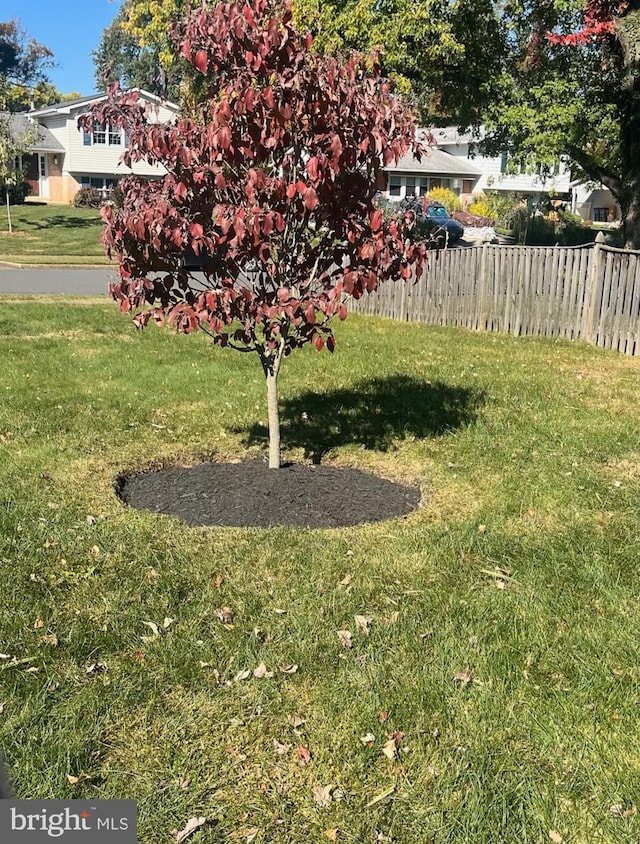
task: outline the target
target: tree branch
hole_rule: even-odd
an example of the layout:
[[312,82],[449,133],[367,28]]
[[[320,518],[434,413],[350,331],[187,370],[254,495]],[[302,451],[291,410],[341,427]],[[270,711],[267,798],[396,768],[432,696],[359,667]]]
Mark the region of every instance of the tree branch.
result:
[[613,195],[617,198],[621,195],[623,188],[622,181],[619,176],[614,173],[609,169],[598,163],[596,159],[590,154],[584,150],[570,145],[567,150],[568,153],[584,171],[587,175],[600,182],[610,189]]

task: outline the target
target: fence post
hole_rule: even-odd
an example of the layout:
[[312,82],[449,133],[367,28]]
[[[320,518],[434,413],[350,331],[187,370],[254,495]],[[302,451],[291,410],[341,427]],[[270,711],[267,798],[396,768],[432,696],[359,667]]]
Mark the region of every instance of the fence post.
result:
[[[400,321],[407,321],[408,318],[407,313],[407,286],[410,282],[404,279],[401,282],[400,310],[399,317]],[[415,279],[415,283],[417,283],[416,271],[414,267],[413,272],[413,276]]]
[[484,241],[481,248],[481,255],[480,276],[478,290],[478,300],[477,307],[478,321],[477,328],[483,330],[488,328],[489,313],[488,292],[488,261],[489,241]]
[[596,236],[591,256],[591,260],[585,287],[585,308],[582,321],[581,338],[590,343],[595,343],[595,327],[597,315],[596,310],[598,298],[600,294],[600,278],[602,263],[602,245],[606,240],[601,230]]

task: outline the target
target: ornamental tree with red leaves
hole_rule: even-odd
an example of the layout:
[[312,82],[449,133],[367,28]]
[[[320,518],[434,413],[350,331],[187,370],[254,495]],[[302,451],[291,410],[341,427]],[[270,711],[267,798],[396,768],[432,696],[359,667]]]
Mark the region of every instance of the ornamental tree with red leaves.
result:
[[[136,326],[167,323],[185,333],[201,329],[219,346],[258,354],[266,380],[269,427],[269,467],[280,467],[280,449],[277,380],[283,358],[306,344],[333,352],[335,345],[330,319],[347,317],[347,299],[357,299],[386,279],[405,280],[424,269],[428,245],[409,239],[413,214],[386,219],[374,198],[380,169],[412,148],[420,156],[412,114],[370,60],[356,54],[344,59],[317,56],[311,52],[311,38],[293,29],[290,10],[266,0],[247,0],[203,9],[174,28],[177,47],[193,69],[192,91],[198,91],[198,103],[190,115],[167,124],[152,123],[134,94],[119,96],[117,90],[80,120],[80,126],[113,125],[126,127],[130,143],[122,159],[128,165],[139,160],[161,165],[167,174],[153,181],[131,176],[122,179],[123,207],[105,209],[103,243],[118,262],[119,279],[109,290],[124,312],[133,311]],[[195,255],[201,270],[189,270],[184,258]]]

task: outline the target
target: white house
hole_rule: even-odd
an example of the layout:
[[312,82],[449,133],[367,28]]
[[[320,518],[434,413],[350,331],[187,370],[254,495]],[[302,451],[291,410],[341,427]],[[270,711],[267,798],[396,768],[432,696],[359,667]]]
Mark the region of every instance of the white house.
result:
[[[120,177],[132,173],[147,176],[160,176],[164,171],[158,167],[142,162],[135,163],[130,170],[119,161],[127,143],[124,130],[116,127],[101,130],[96,127],[92,133],[78,130],[77,120],[91,105],[106,100],[106,93],[59,103],[15,117],[21,120],[29,120],[38,124],[38,138],[27,162],[27,180],[31,187],[31,196],[55,203],[70,203],[80,187],[94,187],[105,192],[114,186]],[[149,105],[149,120],[161,122],[174,118],[178,112],[178,106],[160,99],[151,93],[139,90],[140,100]]]
[[389,198],[399,200],[409,196],[425,194],[435,187],[449,188],[465,201],[470,201],[473,194],[488,190],[514,194],[520,199],[536,201],[544,194],[554,192],[567,201],[573,211],[580,214],[583,219],[604,222],[619,219],[619,210],[611,193],[599,185],[595,186],[572,181],[570,169],[566,161],[560,159],[555,167],[548,171],[510,173],[506,155],[491,157],[480,154],[477,150],[478,137],[462,133],[452,126],[434,128],[429,131],[437,144],[429,149],[420,163],[411,154],[405,155],[398,163],[386,167],[386,184],[383,190]]

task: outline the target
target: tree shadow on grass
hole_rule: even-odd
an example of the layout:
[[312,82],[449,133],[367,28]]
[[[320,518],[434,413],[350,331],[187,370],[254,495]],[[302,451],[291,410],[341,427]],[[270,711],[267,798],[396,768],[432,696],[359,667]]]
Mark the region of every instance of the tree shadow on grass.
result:
[[54,228],[88,228],[93,227],[100,228],[104,225],[102,221],[98,216],[94,219],[77,218],[64,215],[56,215],[41,221],[29,221],[28,225],[32,228],[40,230]]
[[[436,436],[465,427],[475,421],[478,409],[485,401],[485,392],[471,388],[450,386],[441,382],[429,382],[401,375],[384,378],[365,379],[350,387],[324,393],[308,392],[280,402],[281,435],[283,447],[304,447],[305,457],[318,465],[326,453],[337,447],[355,443],[372,450],[386,451],[394,440],[410,437],[421,439]],[[268,441],[268,430],[264,425],[255,424],[249,428],[236,429],[235,433],[245,433],[247,445]]]

